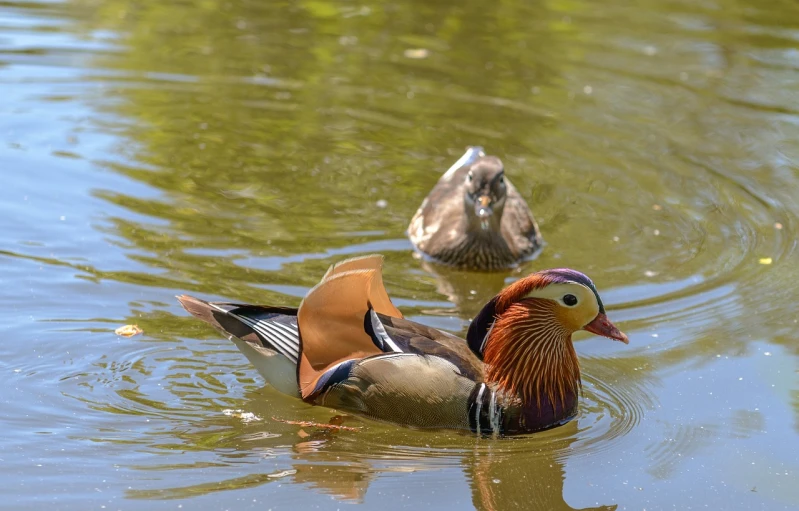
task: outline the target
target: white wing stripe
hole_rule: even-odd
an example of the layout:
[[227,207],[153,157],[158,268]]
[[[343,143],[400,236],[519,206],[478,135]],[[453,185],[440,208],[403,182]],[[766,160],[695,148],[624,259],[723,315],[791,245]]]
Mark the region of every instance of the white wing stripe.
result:
[[496,392],[492,389],[490,402],[489,417],[490,425],[492,430],[492,434],[498,433],[500,430],[499,420],[500,416],[496,401]]
[[386,331],[384,326],[377,315],[374,309],[370,309],[370,320],[372,325],[372,329],[382,342],[386,344],[394,352],[402,353],[402,351],[393,341]]
[[285,342],[284,340],[278,341],[274,334],[273,334],[264,328],[263,324],[267,322],[256,321],[241,315],[230,313],[234,317],[235,317],[255,330],[256,332],[265,337],[285,356],[296,361],[296,356]]
[[[276,328],[279,324],[275,322],[259,321],[258,323],[259,327],[267,331],[270,335],[270,337],[276,337],[286,344],[288,349],[298,355],[299,343],[299,338],[295,335],[287,335],[282,331]],[[269,331],[265,329],[269,327]]]
[[275,332],[264,329],[262,325],[256,325],[256,327],[261,334],[274,344],[281,346],[288,353],[285,353],[288,357],[296,360],[298,353],[291,342],[284,337],[276,334]]
[[478,436],[481,432],[480,427],[480,414],[482,406],[482,396],[485,390],[486,386],[484,383],[481,386],[479,391],[475,400],[476,403],[475,422]]
[[288,326],[278,322],[270,322],[270,324],[284,331],[288,334],[293,338],[297,338],[297,326],[292,324],[292,325],[295,328],[293,329]]
[[268,341],[277,346],[281,346],[282,349],[286,351],[285,355],[296,362],[297,352],[293,350],[292,346],[290,345],[286,347],[284,338],[274,335],[274,333],[263,329],[259,327],[258,332],[265,337]]

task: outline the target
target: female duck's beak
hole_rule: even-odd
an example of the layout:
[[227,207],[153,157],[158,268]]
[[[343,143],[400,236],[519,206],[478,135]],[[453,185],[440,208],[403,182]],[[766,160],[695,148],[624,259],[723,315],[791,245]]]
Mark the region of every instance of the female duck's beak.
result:
[[604,313],[600,313],[590,323],[583,327],[583,330],[602,336],[623,342],[623,343],[628,344],[628,337],[615,326],[611,322]]
[[488,221],[489,217],[493,214],[493,210],[491,206],[491,200],[490,196],[486,195],[481,195],[475,203],[475,212],[476,216],[480,219],[481,225],[484,229],[488,229]]

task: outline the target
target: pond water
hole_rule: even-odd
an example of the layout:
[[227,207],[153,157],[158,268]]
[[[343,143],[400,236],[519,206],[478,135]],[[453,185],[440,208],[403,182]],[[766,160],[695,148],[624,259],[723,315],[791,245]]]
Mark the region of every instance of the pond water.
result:
[[[380,509],[799,509],[799,67],[799,3],[785,0],[640,1],[539,0],[359,2],[342,0],[6,1],[0,2],[0,236],[2,418],[0,507],[11,509],[337,509],[359,505]],[[386,256],[385,285],[406,317],[463,335],[471,317],[502,285],[539,268],[569,266],[593,277],[613,319],[631,337],[629,346],[581,334],[575,340],[584,375],[579,417],[564,427],[523,438],[491,440],[444,432],[420,432],[347,417],[357,431],[328,431],[274,420],[331,421],[336,413],[285,398],[265,384],[235,346],[181,310],[173,295],[186,292],[206,298],[296,306],[331,262],[376,251]],[[508,175],[532,207],[547,244],[541,256],[512,274],[450,272],[415,259],[403,231],[425,194],[468,144],[503,158]],[[138,324],[145,333],[128,339],[113,334],[123,324]],[[247,421],[230,409],[251,413],[261,420]]]

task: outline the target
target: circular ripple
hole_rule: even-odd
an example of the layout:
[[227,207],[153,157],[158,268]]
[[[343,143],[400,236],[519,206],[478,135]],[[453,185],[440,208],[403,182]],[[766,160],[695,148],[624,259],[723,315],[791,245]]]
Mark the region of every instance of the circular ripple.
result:
[[653,405],[652,400],[648,398],[649,392],[644,382],[626,379],[623,384],[618,381],[611,386],[604,377],[612,377],[604,374],[602,379],[591,375],[584,376],[582,398],[577,423],[576,441],[572,446],[569,456],[584,456],[612,449],[617,442],[636,427],[643,419],[646,409]]

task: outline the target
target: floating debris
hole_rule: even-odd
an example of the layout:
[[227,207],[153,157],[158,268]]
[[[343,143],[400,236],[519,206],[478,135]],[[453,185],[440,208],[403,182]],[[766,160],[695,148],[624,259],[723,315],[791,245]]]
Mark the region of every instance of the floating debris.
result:
[[268,474],[267,477],[270,478],[280,478],[295,474],[297,473],[297,470],[293,469],[288,469],[290,470],[286,470],[272,474]]
[[389,205],[388,204],[387,200],[383,199],[381,199],[376,201],[376,206],[379,208],[385,208]]
[[257,432],[252,434],[242,436],[241,439],[244,441],[256,441],[275,438],[282,436],[282,435],[277,433],[261,432]]
[[651,278],[656,276],[657,274],[657,272],[649,270],[646,270],[644,273],[645,276]]
[[225,409],[221,412],[227,416],[236,417],[240,419],[245,423],[253,422],[263,420],[251,412],[246,412],[240,409],[232,410],[234,409]]
[[143,330],[136,325],[124,325],[124,326],[117,328],[114,332],[117,336],[130,337],[143,333]]
[[274,417],[271,417],[274,421],[293,425],[297,425],[305,427],[315,427],[325,429],[339,430],[354,431],[358,431],[362,429],[361,427],[354,427],[330,424],[326,424],[309,421],[297,421],[287,420]]
[[658,204],[654,204],[652,207],[653,210],[658,211],[662,210],[662,206]]
[[768,265],[772,264],[773,261],[772,258],[768,257],[764,258],[760,258],[759,260],[759,264],[764,265]]
[[776,222],[774,225],[774,228],[778,230],[780,230],[784,227],[783,226],[780,222]]
[[415,49],[406,49],[404,52],[404,57],[412,59],[423,59],[429,57],[429,50],[422,48],[417,48]]

